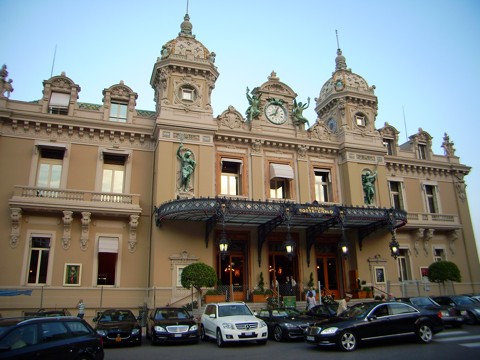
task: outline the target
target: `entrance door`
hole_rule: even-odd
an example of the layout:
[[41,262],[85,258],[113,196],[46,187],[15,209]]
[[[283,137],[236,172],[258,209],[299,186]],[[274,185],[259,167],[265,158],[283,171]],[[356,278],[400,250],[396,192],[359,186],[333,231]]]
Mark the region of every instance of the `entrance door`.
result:
[[219,276],[222,284],[221,288],[222,292],[227,294],[227,300],[231,301],[234,300],[245,300],[245,263],[243,254],[231,254],[220,260]]
[[287,283],[287,277],[289,278],[293,277],[297,282],[296,273],[296,264],[294,260],[290,260],[286,257],[284,252],[280,253],[271,253],[269,256],[269,287],[274,290],[276,281],[279,287],[275,289],[282,296],[288,295],[289,296],[293,295],[297,296],[297,290],[298,286],[293,287]]
[[317,266],[317,277],[320,282],[322,289],[325,289],[327,295],[334,295],[334,299],[339,299],[340,295],[339,286],[338,270],[338,266],[337,257],[334,255],[321,255],[316,258]]

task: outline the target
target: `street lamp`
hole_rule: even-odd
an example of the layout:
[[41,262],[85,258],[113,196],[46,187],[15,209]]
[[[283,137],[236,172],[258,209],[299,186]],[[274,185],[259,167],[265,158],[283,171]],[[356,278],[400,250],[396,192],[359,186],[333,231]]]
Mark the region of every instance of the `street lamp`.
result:
[[339,210],[337,217],[339,222],[340,222],[342,235],[341,240],[338,245],[340,249],[343,256],[346,257],[348,256],[348,252],[349,250],[350,244],[346,235],[345,232],[344,222],[345,218],[345,214],[344,210]]
[[225,230],[223,228],[219,241],[219,245],[218,243],[220,253],[222,258],[222,260],[224,260],[226,255],[227,255],[229,248],[230,242],[227,237],[226,234]]
[[287,226],[287,233],[286,238],[282,245],[282,249],[286,252],[288,258],[290,262],[295,254],[296,243],[295,242],[292,238],[290,231],[290,224],[291,214],[290,210],[287,206],[284,211],[283,215],[282,215]]
[[388,211],[388,219],[390,230],[392,237],[389,246],[391,251],[391,255],[395,260],[399,254],[399,244],[396,238],[395,220],[394,213],[394,208],[390,208]]

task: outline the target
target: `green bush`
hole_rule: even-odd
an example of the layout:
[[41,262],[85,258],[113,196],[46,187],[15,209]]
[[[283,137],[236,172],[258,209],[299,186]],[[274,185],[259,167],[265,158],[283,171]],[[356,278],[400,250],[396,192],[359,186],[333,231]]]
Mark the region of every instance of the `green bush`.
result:
[[193,287],[200,292],[202,287],[213,287],[217,280],[217,275],[213,267],[201,262],[197,262],[189,265],[184,268],[181,275],[181,283],[184,288],[189,289]]
[[439,261],[433,263],[429,266],[428,273],[428,277],[431,282],[441,283],[445,283],[445,281],[450,281],[461,282],[461,276],[460,271],[456,264],[452,262],[448,261]]

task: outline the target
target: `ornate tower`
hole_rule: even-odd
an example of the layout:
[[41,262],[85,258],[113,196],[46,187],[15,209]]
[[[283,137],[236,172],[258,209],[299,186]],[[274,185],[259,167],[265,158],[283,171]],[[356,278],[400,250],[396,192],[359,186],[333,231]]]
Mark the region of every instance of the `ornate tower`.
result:
[[192,27],[188,13],[181,24],[181,30],[177,38],[171,40],[162,46],[161,55],[157,60],[154,66],[150,82],[155,92],[155,97],[157,116],[157,122],[178,126],[195,127],[213,125],[213,111],[211,105],[211,94],[219,74],[215,65],[215,53],[210,51],[192,35]]

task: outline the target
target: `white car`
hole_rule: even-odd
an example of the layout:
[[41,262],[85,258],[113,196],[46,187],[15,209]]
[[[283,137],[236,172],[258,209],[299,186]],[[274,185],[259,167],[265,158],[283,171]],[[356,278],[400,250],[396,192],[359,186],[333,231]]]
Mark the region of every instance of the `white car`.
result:
[[259,344],[263,345],[267,343],[268,335],[268,328],[266,323],[262,320],[256,317],[248,306],[242,302],[225,302],[223,303],[212,303],[207,305],[201,319],[201,336],[203,340],[215,339],[218,347],[223,347],[226,342],[255,341]]

